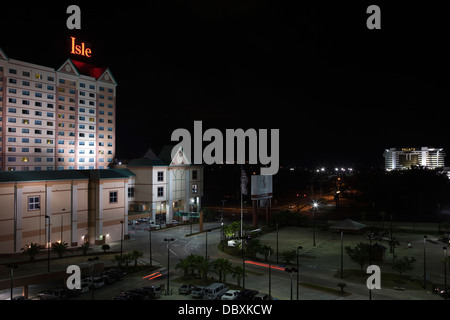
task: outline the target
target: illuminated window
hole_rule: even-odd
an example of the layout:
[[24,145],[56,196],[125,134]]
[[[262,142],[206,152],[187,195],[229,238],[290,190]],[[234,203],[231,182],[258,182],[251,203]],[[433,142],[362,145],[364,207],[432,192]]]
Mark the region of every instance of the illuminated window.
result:
[[32,197],[28,197],[28,209],[31,210],[36,210],[40,209],[40,197],[38,196],[30,196]]
[[116,191],[111,191],[109,194],[109,202],[112,203],[117,203],[118,201],[118,192]]

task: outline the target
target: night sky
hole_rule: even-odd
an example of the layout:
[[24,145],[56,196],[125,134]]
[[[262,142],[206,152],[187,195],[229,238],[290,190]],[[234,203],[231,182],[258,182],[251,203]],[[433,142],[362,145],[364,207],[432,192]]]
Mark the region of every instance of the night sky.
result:
[[[92,44],[92,63],[110,68],[118,83],[116,147],[118,159],[141,157],[151,146],[156,151],[170,141],[171,132],[179,127],[193,131],[193,120],[203,120],[203,130],[210,128],[226,129],[249,128],[280,129],[280,160],[282,164],[292,163],[312,165],[382,165],[384,148],[432,146],[445,148],[450,157],[450,146],[447,114],[449,85],[447,14],[438,1],[418,3],[398,2],[395,6],[385,2],[352,1],[321,2],[313,1],[212,0],[208,1],[159,1],[143,3],[100,1],[79,4],[82,15],[82,30],[68,31],[66,8],[73,3],[60,1],[21,2],[17,4],[2,4],[2,31],[0,37],[0,47],[10,58],[58,68],[70,57],[67,39],[73,36]],[[381,7],[381,30],[368,30],[366,9],[372,3]]]

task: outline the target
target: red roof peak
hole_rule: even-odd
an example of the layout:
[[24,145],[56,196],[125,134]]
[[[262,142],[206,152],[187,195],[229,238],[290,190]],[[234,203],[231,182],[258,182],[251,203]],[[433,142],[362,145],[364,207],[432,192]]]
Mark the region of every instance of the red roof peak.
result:
[[75,60],[71,59],[72,62],[76,67],[81,74],[87,75],[96,79],[96,80],[104,73],[107,68],[105,67],[97,67],[88,63]]

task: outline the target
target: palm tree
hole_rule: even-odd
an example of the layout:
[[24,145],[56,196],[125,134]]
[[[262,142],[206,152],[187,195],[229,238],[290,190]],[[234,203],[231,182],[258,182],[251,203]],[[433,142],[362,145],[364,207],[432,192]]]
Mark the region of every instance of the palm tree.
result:
[[202,276],[202,278],[205,282],[207,280],[207,276],[208,272],[212,269],[213,265],[209,260],[202,257],[202,258],[198,266],[198,269]]
[[39,244],[35,243],[31,243],[30,245],[26,245],[25,247],[21,249],[23,254],[27,254],[30,256],[30,260],[34,260],[35,254],[36,256],[39,252],[41,247]]
[[194,271],[197,270],[199,278],[201,275],[200,266],[204,257],[199,255],[190,254],[186,259],[188,259],[190,265],[191,275],[194,276]]
[[264,261],[267,261],[268,259],[269,251],[273,251],[271,247],[269,245],[265,244],[263,245],[261,245],[259,249],[259,253],[263,254],[265,258],[264,257]]
[[52,245],[52,250],[57,254],[59,258],[62,258],[63,254],[67,251],[68,245],[66,242],[57,242],[53,244]]
[[175,267],[177,269],[182,269],[185,277],[187,276],[191,267],[191,261],[189,261],[188,257],[184,259],[181,259]]
[[105,252],[110,250],[110,245],[108,244],[103,244],[101,248],[103,251],[103,253],[107,253]]
[[90,246],[91,246],[89,242],[86,242],[81,245],[81,246],[83,253],[83,255],[86,255],[88,250],[89,250]]
[[142,257],[144,255],[142,251],[138,250],[132,250],[129,254],[130,256],[130,260],[134,260],[135,263],[134,266],[137,267],[137,262],[138,258]]
[[296,258],[296,254],[295,250],[287,250],[282,252],[281,253],[281,257],[283,258],[286,265],[289,265],[291,260],[294,260]]
[[253,239],[249,241],[246,246],[246,253],[248,257],[255,257],[256,253],[260,251],[261,247],[261,245],[260,240],[256,239]]
[[223,258],[219,258],[213,262],[213,267],[215,271],[219,276],[219,280],[221,283],[223,278],[223,281],[226,281],[226,275],[231,272],[233,267],[231,263],[228,259]]
[[241,287],[241,283],[240,285],[241,280],[244,275],[244,271],[242,267],[243,266],[237,265],[239,266],[234,266],[232,270],[232,277],[237,279],[237,284],[240,288]]
[[128,269],[128,265],[129,263],[133,258],[131,253],[126,253],[122,255],[122,262],[125,262],[125,266],[127,270]]

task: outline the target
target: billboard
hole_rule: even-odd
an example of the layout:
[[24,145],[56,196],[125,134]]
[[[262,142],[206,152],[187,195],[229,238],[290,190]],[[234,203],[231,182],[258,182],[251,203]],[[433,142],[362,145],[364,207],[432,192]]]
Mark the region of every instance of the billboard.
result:
[[254,200],[259,200],[268,199],[272,198],[272,175],[252,175],[251,178],[251,199]]

